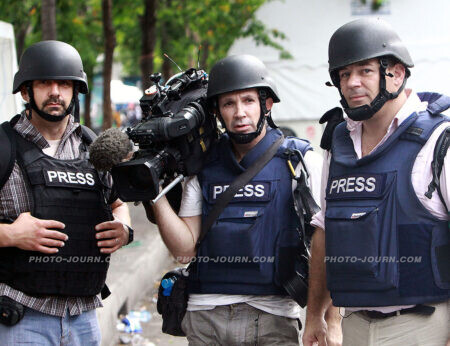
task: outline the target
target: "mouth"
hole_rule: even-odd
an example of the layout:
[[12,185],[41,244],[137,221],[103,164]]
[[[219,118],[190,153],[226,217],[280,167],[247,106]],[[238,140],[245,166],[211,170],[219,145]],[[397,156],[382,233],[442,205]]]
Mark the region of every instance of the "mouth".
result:
[[237,125],[233,125],[235,126],[233,127],[236,132],[242,132],[247,131],[250,127],[250,125],[246,124],[241,124]]
[[358,95],[354,95],[350,96],[350,100],[354,101],[358,101],[365,98],[367,96],[364,94],[356,94]]

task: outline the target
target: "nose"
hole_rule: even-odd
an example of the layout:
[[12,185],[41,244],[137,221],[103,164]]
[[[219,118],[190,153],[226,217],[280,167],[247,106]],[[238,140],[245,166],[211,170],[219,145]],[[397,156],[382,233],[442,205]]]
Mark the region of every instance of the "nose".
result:
[[59,89],[60,87],[58,82],[56,81],[52,81],[50,82],[50,86],[49,95],[52,96],[56,96],[60,95],[60,91]]
[[361,81],[359,76],[355,73],[351,72],[346,82],[348,87],[351,88],[358,87],[361,85]]
[[236,112],[235,116],[239,118],[240,118],[245,116],[244,105],[242,101],[240,100],[239,99],[236,103]]

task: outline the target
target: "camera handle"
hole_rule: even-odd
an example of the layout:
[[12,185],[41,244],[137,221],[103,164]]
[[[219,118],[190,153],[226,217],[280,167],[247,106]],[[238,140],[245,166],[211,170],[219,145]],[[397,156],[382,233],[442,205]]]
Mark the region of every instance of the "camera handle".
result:
[[155,198],[156,199],[151,200],[151,204],[153,205],[154,204],[162,197],[168,193],[173,187],[184,179],[184,175],[180,174],[158,194]]

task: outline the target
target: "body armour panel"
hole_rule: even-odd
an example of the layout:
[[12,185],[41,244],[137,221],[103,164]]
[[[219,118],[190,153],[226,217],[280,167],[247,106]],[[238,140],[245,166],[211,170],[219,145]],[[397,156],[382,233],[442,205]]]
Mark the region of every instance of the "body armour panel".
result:
[[113,219],[111,209],[105,198],[105,187],[96,171],[87,159],[86,151],[81,151],[80,158],[71,160],[60,160],[46,155],[34,144],[27,141],[14,131],[17,143],[17,161],[22,170],[31,200],[31,215],[39,219],[56,220],[64,223],[66,227],[59,231],[68,235],[68,239],[58,253],[52,255],[15,248],[5,248],[0,258],[0,270],[3,282],[18,290],[30,295],[89,296],[98,294],[104,286],[109,262],[109,255],[101,254],[97,245],[95,225]]
[[381,146],[365,157],[358,160],[345,123],[339,124],[334,132],[329,177],[326,193],[327,208],[325,218],[327,285],[335,306],[350,307],[383,306],[418,304],[448,299],[450,282],[446,274],[439,270],[439,251],[450,243],[447,221],[438,219],[428,212],[418,199],[411,182],[412,167],[419,152],[437,126],[449,119],[439,113],[450,106],[450,98],[435,94],[419,94],[420,99],[430,102],[427,111],[411,114]]
[[[210,229],[200,246],[194,267],[190,274],[190,293],[205,293],[267,295],[274,294],[283,295],[287,294],[279,282],[283,280],[283,272],[294,273],[295,259],[300,238],[297,230],[299,222],[293,206],[292,189],[292,176],[288,168],[286,150],[299,150],[303,155],[311,148],[308,142],[293,138],[287,138],[269,163],[249,182],[240,190],[226,207]],[[238,176],[262,155],[281,135],[281,131],[268,128],[267,135],[238,163],[232,151],[230,138],[225,134],[212,152],[209,160],[198,177],[202,189],[203,221],[212,208],[216,200]]]

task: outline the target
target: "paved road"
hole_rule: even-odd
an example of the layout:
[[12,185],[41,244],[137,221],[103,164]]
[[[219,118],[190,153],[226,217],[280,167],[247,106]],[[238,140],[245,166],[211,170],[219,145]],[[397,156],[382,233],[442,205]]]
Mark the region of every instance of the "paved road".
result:
[[[162,333],[161,331],[162,321],[161,315],[159,315],[156,309],[157,288],[159,287],[159,281],[155,281],[152,288],[144,295],[144,297],[131,309],[137,311],[149,311],[152,317],[148,323],[141,322],[142,329],[142,333],[137,333],[137,337],[129,334],[121,333],[118,337],[133,338],[132,340],[133,344],[149,346],[166,346],[170,345],[177,346],[187,346],[188,343],[185,337],[176,337]],[[160,278],[168,271],[177,266],[177,265],[174,261],[161,271]],[[117,345],[121,345],[119,342]]]

